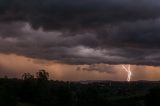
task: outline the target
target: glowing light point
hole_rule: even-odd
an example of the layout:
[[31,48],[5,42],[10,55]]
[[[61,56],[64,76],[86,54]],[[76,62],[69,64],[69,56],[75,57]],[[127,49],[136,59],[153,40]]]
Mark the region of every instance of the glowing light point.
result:
[[125,67],[123,64],[122,67],[127,73],[129,75],[127,77],[127,81],[130,82],[132,74],[130,67],[130,65],[127,66],[129,67]]

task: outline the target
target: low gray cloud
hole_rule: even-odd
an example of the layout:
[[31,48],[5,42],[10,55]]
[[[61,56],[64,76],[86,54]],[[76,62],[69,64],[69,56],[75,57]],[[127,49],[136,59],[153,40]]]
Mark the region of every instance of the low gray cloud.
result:
[[104,72],[109,74],[113,74],[116,73],[117,69],[113,66],[104,64],[91,64],[93,65],[89,65],[84,67],[77,67],[77,71],[93,71]]

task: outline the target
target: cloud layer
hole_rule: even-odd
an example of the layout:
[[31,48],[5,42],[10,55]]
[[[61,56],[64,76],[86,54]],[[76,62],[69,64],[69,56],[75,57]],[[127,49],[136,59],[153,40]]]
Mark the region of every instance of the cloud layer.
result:
[[160,1],[156,0],[96,0],[28,0],[0,0],[0,53],[9,54],[13,53],[14,54],[35,58],[54,61],[63,63],[72,64],[97,64],[101,63],[114,64],[127,64],[150,65],[160,65],[160,41]]

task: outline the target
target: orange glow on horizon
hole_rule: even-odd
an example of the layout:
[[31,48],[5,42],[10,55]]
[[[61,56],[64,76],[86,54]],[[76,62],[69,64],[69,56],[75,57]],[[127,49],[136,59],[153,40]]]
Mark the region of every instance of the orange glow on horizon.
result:
[[[107,66],[111,66],[113,71],[113,72],[110,73],[97,71],[82,71],[84,70],[76,71],[77,67],[86,67],[89,65],[70,65],[58,63],[47,61],[34,59],[25,57],[12,54],[8,55],[4,54],[0,54],[0,77],[4,77],[6,75],[10,77],[16,77],[20,78],[23,73],[28,72],[32,74],[41,69],[45,69],[46,70],[50,73],[50,77],[51,79],[62,80],[76,81],[81,80],[113,80],[124,81],[125,79],[126,73],[118,70],[121,65],[105,65]],[[141,66],[131,65],[133,70],[132,72],[133,74],[132,79],[133,81],[138,80],[160,80],[160,67],[148,66]],[[101,65],[96,65],[100,67],[106,66],[104,65],[99,64]]]

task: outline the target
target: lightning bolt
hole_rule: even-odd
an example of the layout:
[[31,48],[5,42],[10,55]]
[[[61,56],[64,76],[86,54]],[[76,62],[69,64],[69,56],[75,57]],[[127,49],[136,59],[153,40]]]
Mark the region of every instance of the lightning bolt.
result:
[[123,64],[122,67],[127,73],[128,74],[127,78],[127,81],[130,82],[132,74],[130,67],[130,65],[128,65],[127,69]]

